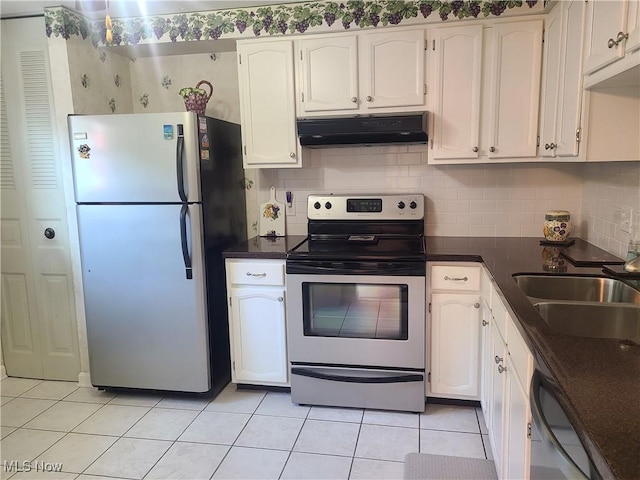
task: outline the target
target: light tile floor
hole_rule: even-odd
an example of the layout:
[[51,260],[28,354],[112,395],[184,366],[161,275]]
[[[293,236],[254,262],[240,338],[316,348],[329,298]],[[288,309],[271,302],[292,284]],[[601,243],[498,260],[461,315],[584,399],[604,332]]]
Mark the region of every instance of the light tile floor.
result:
[[[481,408],[429,404],[421,414],[356,409],[292,405],[289,393],[237,389],[231,384],[214,400],[167,395],[121,394],[77,387],[74,383],[8,378],[0,382],[1,480],[48,479],[272,479],[402,479],[403,459],[408,452],[419,452],[480,458],[492,458]],[[15,465],[23,467],[23,461],[29,462],[32,470],[16,472]],[[52,468],[61,463],[60,472],[41,471]]]

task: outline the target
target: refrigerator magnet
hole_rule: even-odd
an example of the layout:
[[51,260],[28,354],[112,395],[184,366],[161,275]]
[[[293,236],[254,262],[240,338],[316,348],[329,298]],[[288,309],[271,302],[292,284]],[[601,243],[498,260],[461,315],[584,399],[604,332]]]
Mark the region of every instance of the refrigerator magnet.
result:
[[87,159],[91,158],[90,157],[90,147],[86,144],[81,144],[77,149],[79,153],[80,158]]
[[207,130],[207,125],[206,118],[204,117],[198,117],[199,127],[199,132],[201,133],[205,133]]
[[202,151],[201,149],[200,156],[201,160],[209,160],[210,156],[209,155],[209,150],[207,149],[203,149]]
[[173,125],[163,125],[163,129],[164,137],[165,140],[172,140],[174,136],[173,131]]
[[201,148],[209,148],[209,139],[207,134],[205,132],[201,137]]

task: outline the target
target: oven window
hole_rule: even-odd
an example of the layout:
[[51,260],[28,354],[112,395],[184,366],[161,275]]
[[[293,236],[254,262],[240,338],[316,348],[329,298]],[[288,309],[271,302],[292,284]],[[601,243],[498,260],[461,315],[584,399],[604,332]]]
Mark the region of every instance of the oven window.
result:
[[408,285],[389,284],[322,283],[302,282],[304,336],[341,337],[376,339],[408,340]]

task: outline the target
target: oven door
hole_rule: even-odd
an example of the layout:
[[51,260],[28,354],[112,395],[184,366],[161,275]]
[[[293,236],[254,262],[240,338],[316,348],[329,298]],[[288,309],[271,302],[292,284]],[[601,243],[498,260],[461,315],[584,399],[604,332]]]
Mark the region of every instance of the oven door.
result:
[[425,276],[310,274],[287,274],[287,335],[289,357],[292,364],[301,363],[322,366],[352,366],[373,368],[425,370]]

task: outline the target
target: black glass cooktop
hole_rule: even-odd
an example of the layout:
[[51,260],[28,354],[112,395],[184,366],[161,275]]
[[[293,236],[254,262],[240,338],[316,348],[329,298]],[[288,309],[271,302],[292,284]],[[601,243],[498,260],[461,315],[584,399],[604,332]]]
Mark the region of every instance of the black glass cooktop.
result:
[[371,258],[399,259],[403,258],[420,259],[425,253],[423,237],[388,237],[373,235],[359,235],[343,236],[335,238],[308,239],[289,252],[289,257],[298,258],[337,258],[348,259]]

